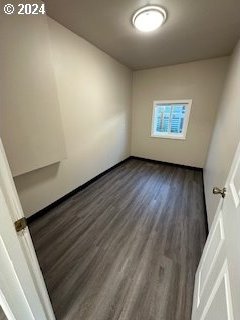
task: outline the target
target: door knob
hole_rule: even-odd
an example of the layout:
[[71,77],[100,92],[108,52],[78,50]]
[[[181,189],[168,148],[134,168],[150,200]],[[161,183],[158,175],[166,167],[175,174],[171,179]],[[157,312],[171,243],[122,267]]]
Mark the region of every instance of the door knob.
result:
[[213,190],[213,194],[216,194],[214,195],[219,194],[223,197],[221,198],[225,198],[226,194],[226,190],[227,191],[225,187],[223,189],[217,188],[219,187],[214,187]]

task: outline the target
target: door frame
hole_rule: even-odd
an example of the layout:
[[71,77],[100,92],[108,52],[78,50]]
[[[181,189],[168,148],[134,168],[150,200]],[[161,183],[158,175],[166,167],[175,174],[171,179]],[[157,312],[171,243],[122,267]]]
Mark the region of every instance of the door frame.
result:
[[[37,258],[28,227],[18,233],[18,239],[20,243],[24,258],[27,264],[38,296],[46,315],[48,320],[55,320],[55,317],[50,300],[43,277]],[[4,198],[9,209],[10,215],[13,224],[14,226],[14,222],[20,219],[24,216],[23,210],[18,196],[14,182],[11,172],[4,149],[2,142],[0,137],[0,164],[1,186],[4,192]],[[16,318],[10,315],[12,314],[8,304],[1,291],[0,300],[3,309],[6,314],[11,320]]]

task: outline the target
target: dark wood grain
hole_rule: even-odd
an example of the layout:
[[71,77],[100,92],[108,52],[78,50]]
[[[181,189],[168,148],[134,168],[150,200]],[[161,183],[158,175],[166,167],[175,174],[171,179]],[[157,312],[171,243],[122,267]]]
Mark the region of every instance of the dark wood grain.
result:
[[71,320],[190,320],[194,281],[194,277],[206,238],[202,176],[202,171],[153,163],[135,159],[131,159],[107,174],[42,217],[31,223],[30,228],[36,250],[57,318]]
[[3,310],[2,309],[1,305],[0,308],[0,320],[7,320],[7,319]]

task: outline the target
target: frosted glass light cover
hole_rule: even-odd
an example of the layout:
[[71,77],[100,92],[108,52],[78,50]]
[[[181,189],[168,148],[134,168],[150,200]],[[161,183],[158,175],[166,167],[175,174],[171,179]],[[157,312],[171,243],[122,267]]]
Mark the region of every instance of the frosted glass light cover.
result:
[[165,22],[166,18],[166,13],[162,8],[153,6],[149,6],[141,9],[137,11],[133,17],[133,23],[135,27],[139,30],[143,32],[148,32],[153,31],[157,29]]

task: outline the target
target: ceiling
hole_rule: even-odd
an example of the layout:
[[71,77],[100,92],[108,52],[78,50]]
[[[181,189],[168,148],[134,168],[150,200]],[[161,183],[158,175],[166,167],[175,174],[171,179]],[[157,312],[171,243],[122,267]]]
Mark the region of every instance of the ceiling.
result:
[[[69,29],[98,47],[122,63],[135,70],[187,62],[227,55],[231,53],[240,36],[240,0],[157,0],[153,1],[143,0],[45,0],[48,15]],[[134,29],[131,23],[131,17],[136,10],[147,4],[160,5],[167,9],[168,18],[165,24],[159,29],[151,33],[143,33]]]

